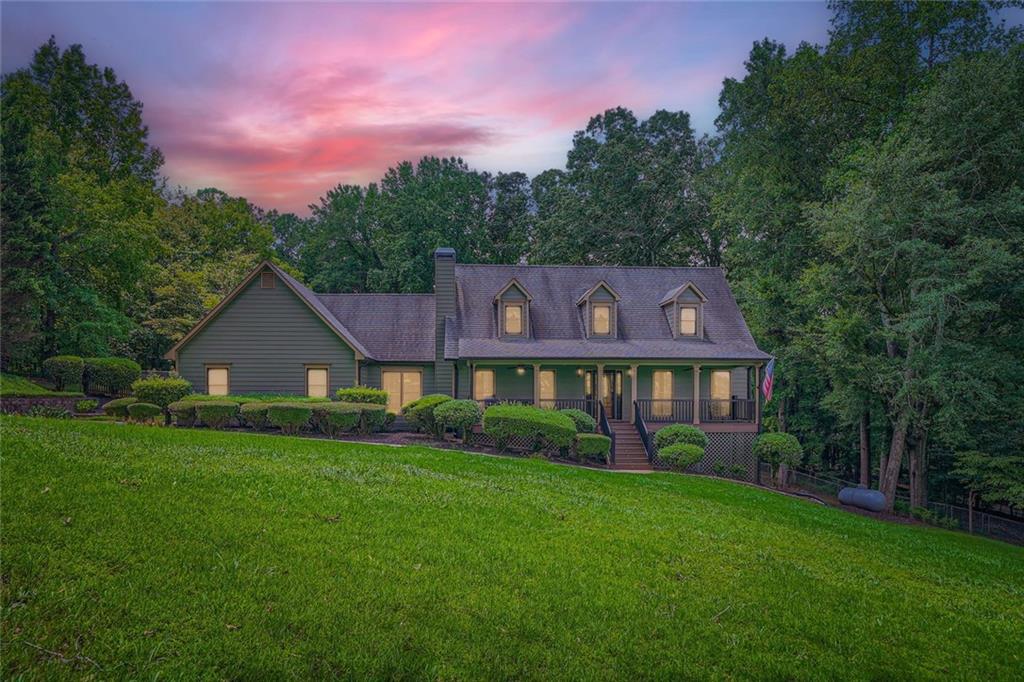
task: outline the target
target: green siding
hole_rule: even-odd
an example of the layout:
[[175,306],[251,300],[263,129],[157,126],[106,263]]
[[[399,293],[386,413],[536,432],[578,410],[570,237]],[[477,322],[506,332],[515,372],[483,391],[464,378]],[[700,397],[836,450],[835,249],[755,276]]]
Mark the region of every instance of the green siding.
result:
[[262,289],[258,275],[246,288],[178,351],[177,368],[180,374],[192,383],[194,390],[203,393],[207,392],[205,365],[210,364],[230,364],[230,389],[232,393],[263,392],[305,394],[305,364],[329,364],[331,390],[355,384],[355,355],[353,350],[279,279],[274,288]]

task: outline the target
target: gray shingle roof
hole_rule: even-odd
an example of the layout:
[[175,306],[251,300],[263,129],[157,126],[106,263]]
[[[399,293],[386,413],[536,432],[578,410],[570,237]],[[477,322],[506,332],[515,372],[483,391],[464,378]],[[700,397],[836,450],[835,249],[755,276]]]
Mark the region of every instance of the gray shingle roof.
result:
[[403,361],[430,362],[434,360],[435,346],[435,307],[433,294],[315,294],[320,303],[366,347],[366,356],[379,361]]
[[[763,360],[770,356],[757,348],[720,268],[456,265],[458,356],[464,358],[607,358]],[[704,306],[704,340],[674,339],[666,313],[660,304],[665,295],[689,281],[700,289],[708,299]],[[496,338],[495,295],[514,277],[534,296],[530,308],[531,339],[503,340]],[[575,302],[602,279],[619,294],[617,339],[586,339],[581,309]]]

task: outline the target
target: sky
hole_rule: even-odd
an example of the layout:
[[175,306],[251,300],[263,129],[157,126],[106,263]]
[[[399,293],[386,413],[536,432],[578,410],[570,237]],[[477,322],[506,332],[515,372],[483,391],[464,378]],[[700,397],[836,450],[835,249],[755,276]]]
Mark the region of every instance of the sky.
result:
[[4,3],[0,4],[0,66],[5,73],[28,64],[34,50],[52,34],[61,46],[81,43],[90,62],[112,67],[143,104],[151,141],[164,152],[169,183],[192,190],[213,186],[263,207],[308,214],[308,206],[336,184],[373,182],[396,163],[429,155],[462,157],[474,168],[493,172],[520,170],[532,176],[548,168],[563,168],[573,132],[585,127],[590,116],[623,105],[644,118],[658,109],[687,110],[698,133],[713,131],[722,79],[743,76],[743,63],[753,42],[768,36],[793,48],[800,42],[827,43],[830,14],[824,3],[532,4],[136,3]]

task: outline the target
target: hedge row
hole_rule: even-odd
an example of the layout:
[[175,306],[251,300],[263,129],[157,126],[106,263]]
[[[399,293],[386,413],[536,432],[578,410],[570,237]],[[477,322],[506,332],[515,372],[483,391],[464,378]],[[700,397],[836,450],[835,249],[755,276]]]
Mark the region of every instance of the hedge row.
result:
[[524,405],[498,404],[487,408],[483,416],[483,432],[494,439],[496,446],[499,450],[506,450],[514,439],[529,440],[531,450],[555,449],[568,448],[574,444],[577,432],[575,424],[571,418],[559,412]]
[[385,406],[373,403],[315,402],[264,402],[254,401],[241,404],[231,400],[198,400],[184,399],[172,403],[167,407],[177,426],[190,426],[203,425],[214,428],[223,428],[235,422],[259,431],[275,426],[288,435],[306,431],[315,431],[333,437],[349,432],[369,433],[383,429],[389,421]]
[[141,377],[141,366],[134,361],[126,358],[82,358],[78,356],[64,355],[49,358],[43,361],[43,373],[52,380],[57,390],[82,387],[85,393],[114,396],[122,395],[128,391],[132,384]]

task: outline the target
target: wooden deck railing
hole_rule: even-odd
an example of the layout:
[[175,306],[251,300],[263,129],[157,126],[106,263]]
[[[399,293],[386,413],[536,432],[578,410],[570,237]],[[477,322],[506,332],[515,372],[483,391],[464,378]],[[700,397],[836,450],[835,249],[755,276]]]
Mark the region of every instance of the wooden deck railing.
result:
[[701,399],[701,422],[753,422],[755,418],[755,400],[733,398],[735,399]]
[[656,422],[693,423],[693,399],[638,399],[635,406],[645,422],[658,423]]

